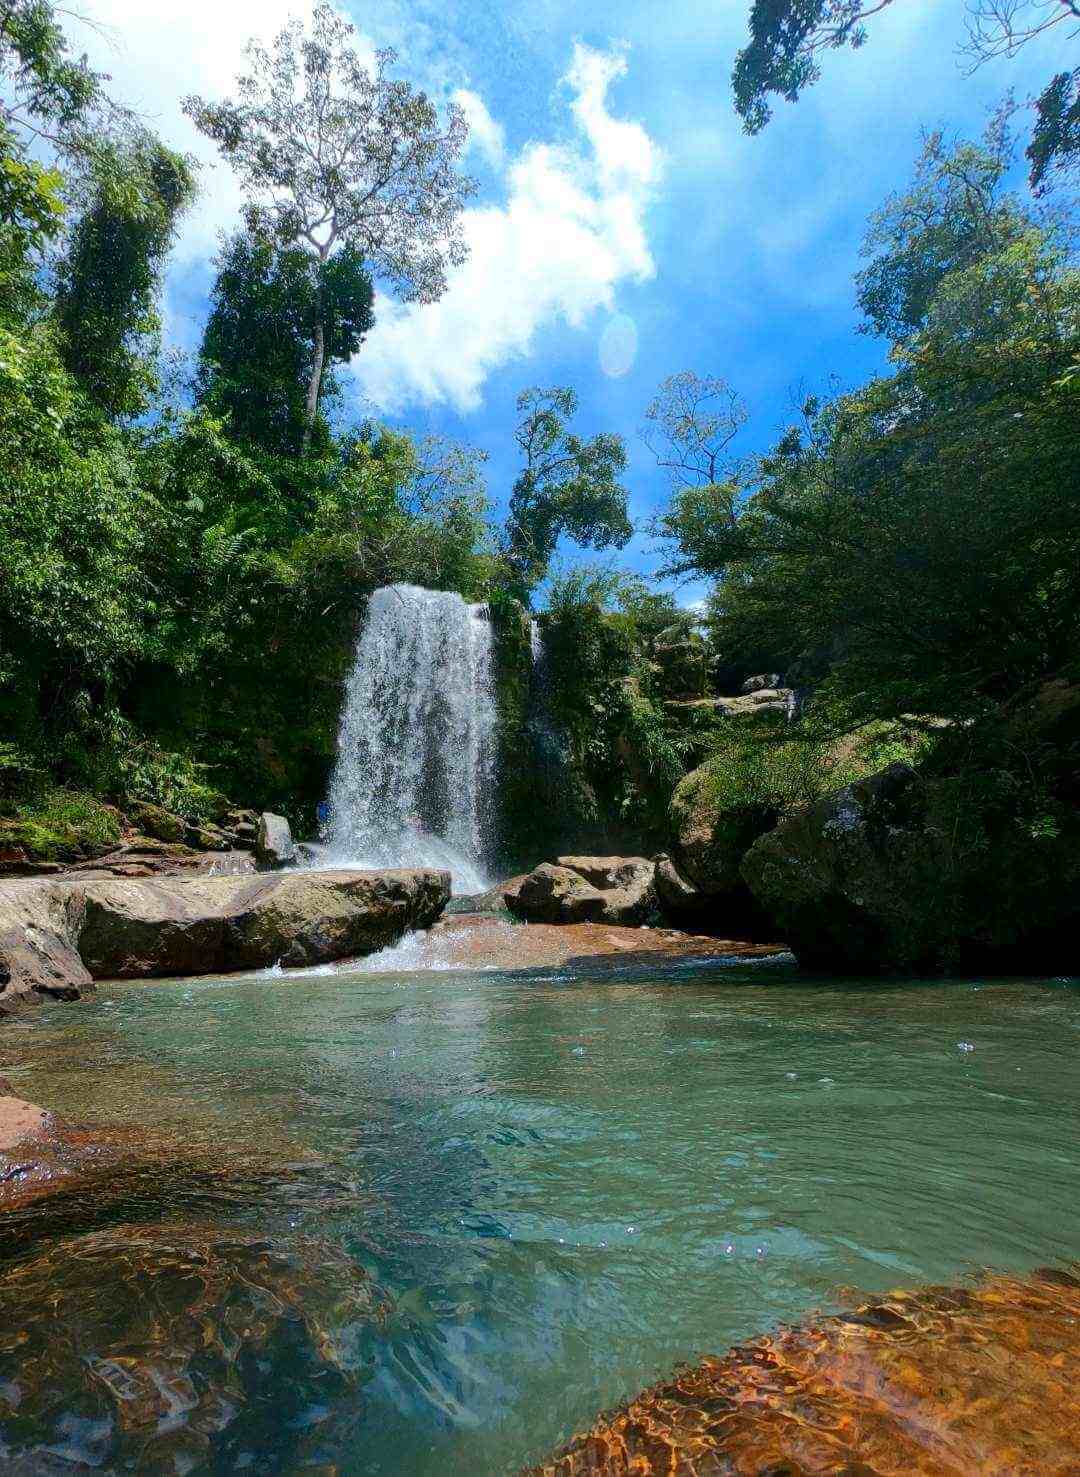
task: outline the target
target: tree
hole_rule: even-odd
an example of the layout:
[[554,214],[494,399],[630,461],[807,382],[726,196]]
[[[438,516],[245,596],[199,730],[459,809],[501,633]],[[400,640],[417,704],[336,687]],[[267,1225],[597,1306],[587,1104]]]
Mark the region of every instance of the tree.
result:
[[[466,257],[459,216],[473,183],[455,170],[469,131],[462,111],[451,105],[444,125],[427,95],[386,74],[396,58],[392,50],[379,52],[370,71],[353,47],[354,29],[323,0],[315,6],[310,38],[295,21],[282,30],[270,51],[255,43],[248,46],[249,73],[238,80],[238,100],[213,103],[190,96],[183,106],[198,128],[217,143],[249,194],[245,218],[252,234],[309,255],[317,295],[322,285],[314,270],[347,246],[406,299],[433,302],[445,291],[447,269]],[[304,416],[304,443],[311,441],[326,360],[325,318],[321,311],[314,315],[311,362]]]
[[596,549],[625,546],[634,531],[627,514],[627,491],[619,480],[627,461],[624,440],[614,433],[601,433],[586,441],[567,429],[578,405],[575,392],[566,387],[543,390],[535,388],[522,392],[516,404],[521,419],[515,436],[526,463],[512,488],[506,532],[506,547],[516,591],[523,599],[543,579],[560,537],[566,535],[580,545]]
[[320,315],[325,348],[322,400],[332,388],[332,365],[350,360],[373,323],[373,288],[358,251],[348,245],[327,261],[313,265],[305,252],[239,233],[226,243],[218,259],[218,273],[211,297],[212,305],[201,348],[196,392],[198,401],[217,415],[227,414],[233,435],[274,455],[297,456],[305,437],[307,396],[316,314]]
[[31,146],[42,143],[63,158],[83,160],[95,151],[94,120],[110,107],[101,89],[102,78],[91,70],[84,59],[72,60],[52,5],[45,0],[5,0],[0,9],[0,137],[0,230],[14,233],[23,246],[35,249],[58,234],[63,221],[62,177],[58,169],[31,156]]
[[728,449],[747,419],[747,412],[738,395],[724,379],[713,377],[701,377],[692,371],[684,371],[667,378],[646,411],[646,427],[640,433],[675,487],[717,483],[721,478]]
[[981,143],[947,144],[939,131],[927,136],[909,189],[888,198],[882,208],[870,217],[862,254],[871,260],[855,277],[858,301],[866,319],[863,329],[889,339],[893,344],[903,343],[923,328],[945,280],[1018,246],[1035,227],[1029,212],[1005,184],[1015,156],[1006,113],[995,118]]
[[[736,108],[748,133],[758,133],[772,117],[771,96],[796,102],[803,90],[820,79],[822,54],[845,47],[861,48],[869,37],[866,23],[890,7],[896,0],[753,0],[750,17],[751,42],[738,54],[732,78]],[[1080,0],[966,0],[967,42],[963,49],[971,71],[993,57],[1012,56],[1030,42],[1054,29],[1062,40],[1073,41],[1080,33]],[[1045,187],[1053,174],[1071,171],[1080,157],[1080,68],[1058,73],[1035,101],[1036,125],[1028,153],[1033,188]]]
[[135,416],[143,411],[155,382],[152,354],[161,325],[154,306],[163,267],[181,215],[194,196],[195,186],[190,162],[148,136],[136,142],[101,147],[95,166],[95,185],[88,205],[74,230],[59,275],[55,314],[63,335],[63,360],[96,404],[111,418]]
[[[879,328],[893,336],[896,373],[829,402],[807,401],[802,420],[747,471],[743,482],[682,489],[661,524],[675,546],[668,571],[711,575],[719,580],[709,622],[722,649],[769,651],[779,666],[824,681],[825,704],[843,725],[914,713],[965,721],[1073,664],[1080,644],[1080,434],[1071,369],[1080,348],[1080,277],[1052,232],[999,190],[993,156],[985,156],[975,175],[992,183],[988,193],[957,188],[981,151],[961,143],[950,157],[932,151],[932,174],[921,167],[911,192],[890,203],[870,234],[871,263],[862,279],[872,284]],[[986,215],[1004,225],[985,230]]]

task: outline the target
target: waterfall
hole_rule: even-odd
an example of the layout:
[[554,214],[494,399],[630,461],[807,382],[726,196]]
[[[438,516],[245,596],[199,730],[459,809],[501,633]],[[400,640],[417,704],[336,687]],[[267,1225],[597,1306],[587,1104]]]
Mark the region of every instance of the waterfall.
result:
[[373,594],[346,689],[324,838],[330,862],[371,867],[434,866],[450,869],[456,894],[486,890],[485,861],[490,858],[495,800],[496,707],[493,680],[493,639],[486,605],[468,605],[459,595],[396,584]]

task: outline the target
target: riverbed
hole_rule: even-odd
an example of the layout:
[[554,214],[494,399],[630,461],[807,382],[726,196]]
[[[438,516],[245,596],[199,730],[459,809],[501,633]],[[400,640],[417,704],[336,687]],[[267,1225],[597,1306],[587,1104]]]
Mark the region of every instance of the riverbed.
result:
[[[835,982],[804,977],[785,959],[634,966],[593,975],[579,970],[408,969],[408,958],[316,972],[113,985],[79,1008],[56,1006],[4,1029],[0,1067],[21,1094],[71,1118],[166,1128],[179,1138],[324,1164],[346,1191],[329,1198],[301,1175],[287,1194],[200,1187],[199,1218],[267,1239],[316,1237],[365,1271],[375,1316],[355,1316],[341,1339],[352,1382],[297,1411],[286,1354],[263,1369],[258,1436],[215,1470],[293,1470],[302,1433],[304,1461],[324,1460],[342,1472],[420,1477],[511,1472],[679,1363],[835,1303],[845,1288],[868,1293],[995,1268],[1020,1271],[1080,1256],[1076,1211],[1080,1189],[1080,981]],[[181,1191],[154,1212],[165,1222],[191,1214]]]

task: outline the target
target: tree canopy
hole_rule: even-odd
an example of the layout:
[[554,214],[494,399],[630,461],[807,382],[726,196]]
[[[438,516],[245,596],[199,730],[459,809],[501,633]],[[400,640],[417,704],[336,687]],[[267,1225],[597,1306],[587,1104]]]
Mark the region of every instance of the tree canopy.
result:
[[166,255],[172,244],[180,216],[194,197],[195,186],[191,163],[149,136],[136,141],[97,149],[89,202],[74,228],[60,267],[54,311],[62,333],[63,360],[97,405],[110,417],[134,416],[144,411],[155,382],[153,357],[160,326],[155,304]]
[[1075,494],[1080,465],[1075,369],[1080,351],[1080,277],[1049,228],[1003,190],[1003,147],[958,144],[951,152],[931,138],[910,191],[892,201],[872,224],[859,288],[871,324],[893,339],[896,373],[828,401],[807,400],[801,424],[790,428],[771,450],[724,483],[690,487],[677,494],[661,526],[673,543],[672,570],[718,577],[711,615],[719,647],[766,650],[794,677],[819,684],[842,722],[908,713],[965,718],[1069,664],[1080,644],[1080,511]]
[[517,589],[524,597],[544,578],[560,537],[565,535],[581,546],[599,549],[624,546],[634,532],[627,513],[627,491],[619,480],[628,460],[622,437],[604,432],[585,440],[568,428],[578,406],[576,393],[565,386],[547,390],[531,389],[521,393],[516,404],[520,416],[516,438],[525,463],[512,488],[506,532],[507,555]]
[[[251,42],[247,51],[250,70],[237,81],[237,98],[214,103],[192,95],[184,108],[199,129],[216,142],[247,190],[246,221],[251,234],[306,253],[321,265],[346,247],[403,297],[430,304],[445,291],[448,268],[463,261],[466,251],[460,216],[473,183],[457,169],[469,130],[461,109],[451,103],[442,122],[435,104],[406,82],[387,75],[396,58],[391,50],[378,52],[371,69],[355,49],[354,28],[323,0],[314,9],[310,36],[294,21],[282,30],[270,50]],[[312,360],[305,412],[305,436],[310,436],[317,409],[326,351],[322,313],[314,314]]]
[[222,248],[199,360],[196,398],[215,412],[229,415],[232,430],[241,440],[277,455],[297,456],[302,446],[316,315],[320,316],[325,340],[326,373],[321,400],[333,389],[331,374],[334,364],[347,362],[357,351],[373,323],[373,288],[359,253],[349,246],[314,268],[305,253],[239,232]]

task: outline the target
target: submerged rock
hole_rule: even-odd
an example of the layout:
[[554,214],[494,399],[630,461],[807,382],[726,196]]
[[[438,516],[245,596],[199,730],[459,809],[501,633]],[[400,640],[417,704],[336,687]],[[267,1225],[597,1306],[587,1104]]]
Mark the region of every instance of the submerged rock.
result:
[[360,1420],[355,1344],[360,1328],[380,1317],[380,1306],[362,1269],[330,1242],[304,1236],[269,1237],[196,1220],[134,1224],[53,1240],[19,1261],[0,1264],[0,1458],[6,1470],[52,1471],[57,1457],[64,1469],[164,1471],[219,1470],[290,1471],[301,1458],[313,1459],[326,1439],[326,1421],[335,1411],[335,1446],[347,1438],[340,1423]]
[[628,925],[644,923],[656,913],[655,866],[646,858],[561,856],[556,864],[544,863],[505,891],[506,904],[515,915],[530,922],[563,924],[593,922]]
[[93,989],[93,979],[207,974],[262,967],[278,962],[295,967],[365,954],[394,942],[409,929],[427,927],[439,917],[450,896],[450,874],[425,868],[379,871],[292,872],[268,876],[215,876],[166,879],[55,880],[0,884],[0,1017],[41,998],[76,999]]
[[528,1477],[778,1477],[825,1477],[825,1473],[867,1477],[942,1477],[947,1474],[992,1473],[1010,1477],[1072,1477],[1080,1468],[1080,1280],[1071,1272],[1047,1270],[1025,1277],[988,1277],[973,1287],[934,1287],[890,1294],[837,1316],[827,1317],[737,1346],[722,1358],[709,1358],[651,1387],[623,1408],[602,1418],[550,1460],[528,1471]]

